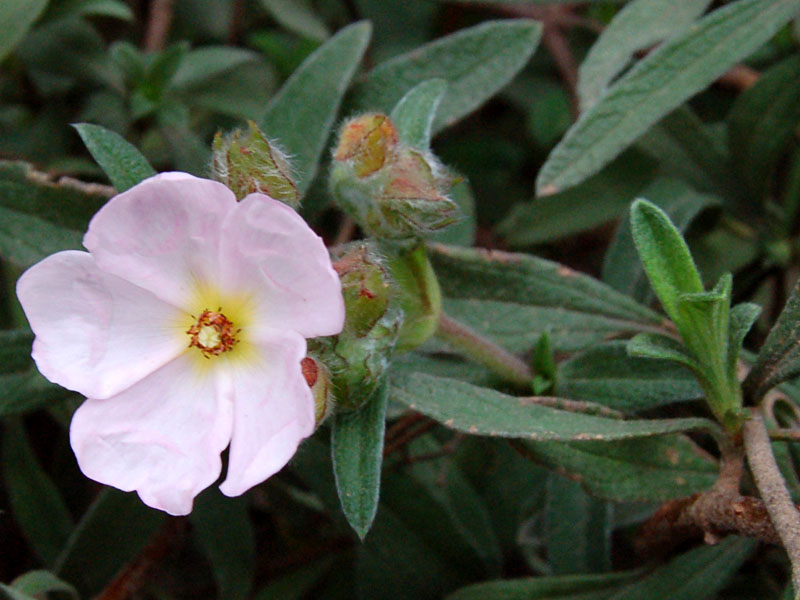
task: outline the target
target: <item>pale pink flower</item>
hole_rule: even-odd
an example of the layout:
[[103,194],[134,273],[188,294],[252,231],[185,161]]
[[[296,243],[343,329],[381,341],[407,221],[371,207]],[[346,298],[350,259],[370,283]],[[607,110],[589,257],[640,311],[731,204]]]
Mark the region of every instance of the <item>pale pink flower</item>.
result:
[[162,173],[111,199],[92,220],[83,242],[89,252],[67,251],[50,256],[25,272],[18,282],[17,293],[36,336],[32,353],[40,371],[50,380],[88,397],[72,417],[70,440],[81,470],[90,478],[126,491],[136,490],[144,503],[175,515],[190,513],[195,495],[218,479],[221,469],[220,453],[230,445],[227,475],[220,488],[227,496],[239,495],[279,471],[294,454],[299,442],[314,431],[314,402],[300,367],[306,352],[306,338],[336,334],[343,328],[344,308],[340,285],[323,242],[291,208],[262,194],[252,194],[237,203],[233,193],[220,183],[181,173]]

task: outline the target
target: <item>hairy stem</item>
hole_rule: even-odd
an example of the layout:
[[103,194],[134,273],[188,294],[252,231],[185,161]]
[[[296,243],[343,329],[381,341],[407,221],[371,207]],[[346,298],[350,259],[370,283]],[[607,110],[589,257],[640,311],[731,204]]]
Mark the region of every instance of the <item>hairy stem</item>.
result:
[[531,368],[522,360],[463,324],[442,313],[437,332],[437,336],[466,358],[486,367],[506,380],[522,387],[529,387],[534,374]]
[[758,489],[777,532],[790,559],[795,600],[800,599],[800,514],[792,501],[784,480],[779,470],[771,448],[769,436],[762,417],[757,411],[753,410],[750,419],[744,423],[743,439],[750,469]]

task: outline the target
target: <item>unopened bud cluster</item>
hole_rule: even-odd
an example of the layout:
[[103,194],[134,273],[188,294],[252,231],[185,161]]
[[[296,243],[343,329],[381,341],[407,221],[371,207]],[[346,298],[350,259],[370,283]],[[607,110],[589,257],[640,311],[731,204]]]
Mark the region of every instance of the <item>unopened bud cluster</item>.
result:
[[311,340],[310,347],[329,366],[338,409],[356,409],[370,398],[388,365],[403,319],[403,312],[392,303],[393,291],[389,282],[389,276],[381,258],[372,243],[363,241],[348,245],[334,256],[334,267],[340,275],[346,311],[345,328],[336,336]]
[[381,238],[400,239],[419,236],[437,230],[454,222],[458,216],[458,205],[446,195],[451,183],[443,168],[432,153],[407,146],[400,141],[397,131],[387,116],[380,114],[366,114],[350,120],[343,125],[333,158],[334,162],[330,181],[331,189],[340,207],[358,223],[367,235]]
[[274,142],[270,142],[251,120],[247,131],[237,130],[227,135],[217,134],[213,142],[212,171],[214,178],[229,187],[239,200],[252,193],[263,193],[296,209],[299,204],[299,194],[292,177],[288,159],[277,147]]

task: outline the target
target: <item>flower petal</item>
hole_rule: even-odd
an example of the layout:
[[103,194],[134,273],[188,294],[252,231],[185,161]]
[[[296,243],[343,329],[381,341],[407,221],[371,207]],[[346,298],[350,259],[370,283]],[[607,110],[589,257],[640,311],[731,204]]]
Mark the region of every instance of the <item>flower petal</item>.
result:
[[191,300],[199,284],[204,285],[216,281],[219,269],[218,261],[220,226],[226,214],[237,205],[232,192],[222,184],[183,173],[162,173],[146,180],[110,200],[94,217],[84,238],[84,244],[96,260],[99,267],[150,291],[162,299],[182,308],[192,308]]
[[218,478],[221,468],[220,453],[229,442],[232,423],[232,412],[227,377],[220,377],[219,369],[198,369],[196,361],[184,354],[122,393],[106,400],[88,399],[74,414],[70,430],[70,442],[83,473],[90,478],[126,491],[136,490],[144,503],[174,515],[184,515],[191,511],[194,497]]
[[221,251],[223,289],[246,293],[257,301],[258,321],[271,328],[291,329],[308,338],[339,333],[344,324],[344,305],[339,278],[332,267],[329,255],[322,240],[314,233],[297,213],[287,206],[262,194],[251,194],[241,201],[223,225],[223,237]]
[[279,471],[293,456],[300,442],[314,431],[315,422],[313,397],[301,371],[300,363],[306,352],[305,340],[298,334],[291,332],[273,332],[270,338],[259,342],[256,355],[246,364],[232,364],[231,376],[234,399],[234,420],[227,476],[220,488],[223,493],[229,496],[239,495]]
[[51,381],[90,397],[105,398],[120,392],[176,357],[186,349],[189,340],[177,326],[186,320],[178,309],[160,300],[149,292],[99,269],[88,252],[66,251],[50,256],[26,271],[17,283],[17,294],[36,337],[32,355],[43,375]]

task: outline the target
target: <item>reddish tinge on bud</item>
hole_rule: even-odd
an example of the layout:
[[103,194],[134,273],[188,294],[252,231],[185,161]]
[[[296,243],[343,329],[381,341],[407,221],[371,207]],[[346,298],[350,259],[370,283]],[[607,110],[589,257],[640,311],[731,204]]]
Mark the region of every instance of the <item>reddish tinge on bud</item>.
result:
[[220,132],[216,135],[213,143],[212,166],[213,177],[231,189],[239,200],[252,193],[263,193],[294,208],[299,205],[299,194],[292,177],[288,159],[278,148],[274,142],[270,142],[255,124],[250,120],[248,131],[238,130],[224,136]]
[[392,123],[384,114],[366,114],[348,121],[342,129],[338,145],[334,154],[334,160],[341,162],[346,161],[351,164],[356,176],[361,177],[369,176],[382,168],[398,143],[398,134]]
[[331,414],[334,406],[334,400],[330,382],[330,376],[327,368],[321,361],[311,356],[307,356],[301,360],[301,369],[306,382],[311,389],[315,404],[315,421],[317,427]]
[[389,118],[381,114],[367,114],[346,122],[341,130],[330,178],[330,186],[339,206],[353,218],[368,235],[382,238],[397,239],[413,238],[442,228],[456,220],[459,207],[446,194],[452,182],[432,153],[414,149],[400,142],[397,131]]

